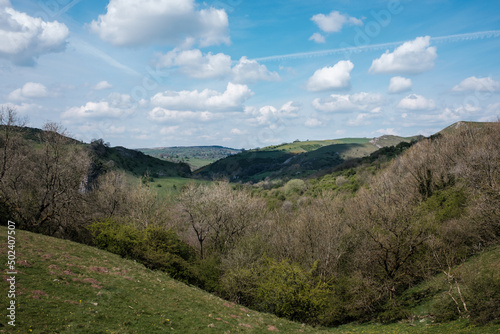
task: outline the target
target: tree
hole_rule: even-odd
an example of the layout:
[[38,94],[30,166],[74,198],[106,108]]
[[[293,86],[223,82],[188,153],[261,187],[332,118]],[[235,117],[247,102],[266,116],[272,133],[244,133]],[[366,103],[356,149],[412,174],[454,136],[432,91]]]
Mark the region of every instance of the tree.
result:
[[206,241],[213,251],[220,254],[224,253],[233,246],[238,239],[243,236],[246,231],[250,230],[257,224],[264,211],[264,204],[259,200],[252,198],[246,191],[234,191],[228,183],[222,182],[211,185],[199,185],[189,184],[184,190],[179,199],[180,207],[184,214],[185,220],[190,226],[196,237],[201,257],[206,257]]

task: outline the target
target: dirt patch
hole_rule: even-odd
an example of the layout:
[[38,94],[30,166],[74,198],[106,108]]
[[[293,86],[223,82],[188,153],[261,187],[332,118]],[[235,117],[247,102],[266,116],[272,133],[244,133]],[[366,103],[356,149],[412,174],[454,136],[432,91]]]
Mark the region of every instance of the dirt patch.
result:
[[64,302],[71,304],[80,304],[78,302],[70,300],[65,300]]
[[92,266],[87,268],[89,269],[89,270],[94,272],[103,273],[108,273],[109,271],[106,267],[102,267]]
[[33,290],[32,293],[32,298],[36,299],[40,299],[42,297],[48,296],[48,294],[41,290]]
[[223,305],[223,306],[231,308],[234,308],[235,306],[235,304],[233,303],[225,302]]
[[52,258],[52,254],[50,254],[46,253],[48,254],[44,254],[40,257],[42,257],[42,259],[47,260]]
[[64,273],[65,275],[74,276],[78,276],[69,269],[65,270]]
[[100,286],[96,284],[92,284],[91,287],[98,289],[102,289],[102,286]]
[[54,270],[58,270],[62,269],[58,266],[54,264],[50,265],[49,264],[48,268]]
[[237,319],[235,318],[241,318],[241,316],[231,314],[230,317]]
[[17,265],[23,266],[26,267],[32,267],[32,266],[28,261],[24,260],[19,260],[21,261],[17,261]]
[[244,327],[249,328],[254,328],[252,326],[248,324],[241,323],[238,325]]
[[279,332],[279,329],[274,326],[270,325],[268,327],[268,331],[275,331]]
[[91,283],[94,284],[98,285],[103,284],[95,279],[91,278],[86,278],[82,280],[84,281],[83,282]]

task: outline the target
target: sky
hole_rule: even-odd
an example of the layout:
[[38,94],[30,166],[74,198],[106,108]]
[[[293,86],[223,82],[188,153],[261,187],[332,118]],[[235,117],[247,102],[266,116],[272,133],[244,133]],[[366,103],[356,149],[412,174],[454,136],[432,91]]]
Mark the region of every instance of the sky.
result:
[[41,127],[47,122],[60,123],[72,137],[87,142],[101,138],[112,145],[133,148],[177,146],[214,145],[249,149],[299,140],[315,140],[351,137],[377,137],[385,134],[405,136],[430,135],[457,121],[497,121],[500,116],[500,1],[430,0],[351,0],[309,1],[287,0],[268,1],[254,0],[109,0],[0,0],[0,107],[15,109],[19,116],[27,117],[29,126]]

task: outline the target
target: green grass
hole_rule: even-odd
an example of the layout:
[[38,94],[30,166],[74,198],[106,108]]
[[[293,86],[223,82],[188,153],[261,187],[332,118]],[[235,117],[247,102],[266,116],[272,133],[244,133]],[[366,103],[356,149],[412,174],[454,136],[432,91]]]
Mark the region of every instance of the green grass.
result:
[[175,197],[181,193],[183,187],[187,184],[192,183],[199,184],[203,184],[211,182],[211,181],[192,179],[190,178],[173,177],[169,178],[155,178],[154,182],[150,183],[150,187],[151,187],[157,191],[160,198],[170,199]]
[[[474,327],[466,321],[458,321],[442,324],[434,323],[430,317],[424,314],[412,320],[386,325],[372,323],[359,325],[351,324],[329,329],[314,328],[247,309],[236,304],[230,303],[199,289],[173,280],[166,273],[148,270],[142,265],[98,249],[68,241],[17,230],[16,235],[16,319],[16,328],[6,325],[6,317],[2,316],[0,332],[11,333],[163,333],[167,332],[190,333],[269,333],[273,327],[284,333],[495,333],[499,332],[500,326]],[[8,300],[7,295],[8,284],[5,275],[0,287],[3,295],[1,307],[5,316]],[[1,252],[5,260],[7,253],[7,228],[2,226],[0,232]],[[494,260],[498,260],[498,249],[496,254],[490,255]]]
[[[267,333],[269,327],[273,326],[286,333],[299,331],[312,332],[313,328],[304,326],[266,314],[259,313],[225,301],[215,296],[172,279],[165,273],[152,271],[135,262],[123,259],[116,255],[76,243],[17,230],[16,235],[16,246],[17,262],[16,289],[18,293],[16,300],[16,328],[7,328],[10,333],[162,333],[167,332],[190,333],[258,332]],[[1,226],[0,232],[4,259],[6,254],[7,229]],[[7,306],[7,284],[4,280],[1,286],[3,295],[1,308],[5,310]],[[0,332],[6,329],[5,316],[0,320],[4,326]]]

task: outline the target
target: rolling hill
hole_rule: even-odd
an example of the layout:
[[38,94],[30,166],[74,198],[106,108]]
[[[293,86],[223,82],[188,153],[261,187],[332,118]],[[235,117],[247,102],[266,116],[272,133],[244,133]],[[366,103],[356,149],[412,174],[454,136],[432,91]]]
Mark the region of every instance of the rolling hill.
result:
[[153,157],[173,162],[180,162],[187,163],[193,171],[228,156],[241,152],[241,150],[219,146],[189,146],[187,147],[171,147],[143,148],[137,150]]
[[[335,328],[316,328],[293,322],[265,313],[260,313],[226,301],[199,289],[176,281],[163,272],[150,270],[138,263],[98,249],[77,243],[20,230],[16,230],[16,309],[15,328],[7,324],[7,317],[0,321],[0,332],[19,333],[163,333],[167,332],[192,333],[359,333],[498,333],[499,325],[476,327],[464,322],[435,323],[427,311],[432,300],[438,300],[446,288],[445,280],[438,276],[412,289],[407,299],[415,303],[414,314],[408,321],[383,325],[374,323],[345,325]],[[497,265],[500,258],[500,249],[496,248],[470,261],[464,267],[473,269],[480,262],[485,266]],[[1,226],[0,231],[1,255],[7,257],[7,227]],[[1,285],[2,291],[8,290],[7,274],[4,273]],[[5,296],[2,300],[3,310],[7,308],[8,300]]]
[[347,138],[334,140],[312,141],[296,141],[292,143],[266,147],[261,149],[249,150],[217,161],[194,172],[195,175],[210,179],[227,178],[235,182],[258,182],[267,178],[305,177],[319,171],[337,166],[351,159],[366,157],[382,148],[396,145],[402,142],[418,141],[421,137],[417,136],[411,137],[382,136],[375,138]]

